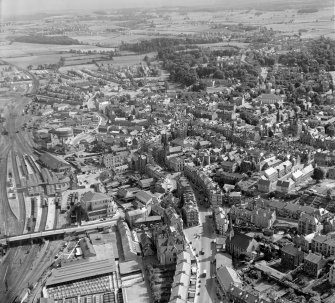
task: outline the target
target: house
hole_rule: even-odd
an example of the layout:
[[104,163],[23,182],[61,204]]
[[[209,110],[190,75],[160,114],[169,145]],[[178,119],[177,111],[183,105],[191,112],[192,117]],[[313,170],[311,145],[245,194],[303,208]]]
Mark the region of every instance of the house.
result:
[[228,161],[223,161],[222,163],[221,161],[221,166],[223,170],[223,171],[233,173],[235,173],[237,168],[237,164],[236,162]]
[[225,211],[222,207],[213,207],[213,216],[215,228],[219,233],[219,234],[224,235],[228,229],[229,220],[227,215]]
[[111,216],[115,215],[116,211],[117,211],[117,207],[113,199],[109,196],[103,193],[88,191],[81,195],[80,201],[82,206],[86,209],[89,221],[90,220],[94,220]]
[[129,155],[129,152],[127,151],[121,151],[121,152],[102,155],[100,158],[100,163],[104,165],[106,167],[110,169],[114,169],[118,167],[123,165],[126,162]]
[[275,183],[270,181],[270,180],[260,178],[257,185],[258,189],[258,191],[266,193],[268,193],[273,191],[275,186],[274,187]]
[[142,219],[144,220],[148,217],[150,212],[148,211],[146,207],[140,207],[142,208],[134,209],[130,209],[125,211],[125,219],[132,229],[138,219]]
[[303,234],[310,234],[315,232],[319,232],[321,231],[323,227],[322,225],[314,215],[307,214],[305,213],[301,213],[298,223],[298,233]]
[[271,228],[274,223],[276,220],[276,212],[269,209],[257,208],[259,209],[254,209],[252,212],[251,223],[253,223],[256,227],[265,228]]
[[290,269],[294,269],[295,268],[301,264],[303,260],[303,253],[301,250],[290,244],[284,246],[281,251],[282,253],[281,260],[281,264],[285,267]]
[[158,201],[156,196],[149,191],[145,191],[141,190],[135,194],[135,202],[134,202],[137,206],[139,208],[145,207],[148,209],[148,213],[152,212],[151,211],[151,207],[153,203]]
[[237,258],[241,257],[242,254],[247,255],[251,257],[258,249],[259,245],[257,241],[254,238],[244,234],[236,232],[229,236],[226,241],[226,251],[234,257]]
[[241,287],[243,286],[238,286],[232,285],[227,292],[227,298],[231,301],[229,302],[248,303],[267,303],[271,302],[270,300],[263,298],[259,298],[259,294],[256,294],[249,290],[245,290]]
[[199,213],[198,208],[196,203],[189,201],[191,202],[186,202],[182,208],[182,212],[183,220],[186,226],[188,227],[195,226],[199,225]]
[[183,236],[177,232],[175,228],[171,226],[155,226],[153,232],[153,236],[155,245],[157,252],[157,258],[160,264],[162,265],[175,264],[177,261],[177,255],[181,252],[185,250],[185,241]]
[[152,237],[149,233],[144,231],[144,232],[141,233],[140,238],[140,244],[142,251],[142,253],[144,257],[148,256],[152,256],[155,254],[154,250],[154,246]]
[[274,94],[261,94],[257,99],[258,102],[263,105],[264,104],[268,105],[269,104],[274,104],[276,103],[281,104],[283,101],[282,97],[279,96]]
[[325,264],[325,260],[324,260],[322,255],[321,254],[317,254],[310,252],[305,258],[303,268],[304,272],[314,278],[318,278],[319,275],[322,269]]
[[216,270],[216,278],[215,283],[216,281],[216,290],[218,295],[222,300],[226,295],[227,291],[229,291],[229,290],[232,285],[240,287],[242,287],[242,282],[234,269],[230,267],[224,266],[222,266]]
[[120,219],[117,223],[117,227],[121,237],[122,248],[125,261],[125,262],[129,261],[136,260],[138,255],[140,255],[141,251],[140,247],[138,243],[134,241],[133,237],[128,225],[124,220]]
[[181,252],[177,254],[176,263],[176,268],[174,277],[171,290],[170,303],[187,302],[191,294],[189,291],[191,272],[191,258],[189,252]]

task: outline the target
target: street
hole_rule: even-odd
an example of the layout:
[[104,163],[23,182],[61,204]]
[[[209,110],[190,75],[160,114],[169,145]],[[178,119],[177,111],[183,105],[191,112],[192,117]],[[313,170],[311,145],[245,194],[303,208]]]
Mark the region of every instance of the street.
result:
[[[197,302],[202,303],[209,303],[216,302],[215,281],[212,277],[215,272],[215,265],[211,263],[211,262],[215,256],[214,246],[211,242],[215,239],[213,231],[212,221],[209,217],[211,214],[211,209],[208,209],[202,206],[199,206],[199,218],[200,222],[199,226],[192,227],[188,228],[184,228],[184,232],[191,243],[192,241],[191,247],[195,249],[194,253],[198,255],[197,259],[199,266],[200,283],[201,287],[196,291],[201,293],[197,298]],[[206,277],[201,277],[205,269],[207,273]],[[204,254],[202,255],[198,253],[203,250]]]

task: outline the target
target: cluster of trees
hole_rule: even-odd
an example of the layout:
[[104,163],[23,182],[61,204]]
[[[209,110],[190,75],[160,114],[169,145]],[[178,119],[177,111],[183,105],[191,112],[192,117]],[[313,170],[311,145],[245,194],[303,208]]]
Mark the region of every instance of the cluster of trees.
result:
[[69,37],[65,36],[48,36],[37,34],[35,35],[31,35],[21,36],[11,37],[8,39],[12,42],[32,43],[41,44],[48,44],[67,45],[76,45],[83,44],[76,39],[73,39]]
[[315,13],[318,12],[318,9],[314,8],[303,8],[305,9],[300,9],[296,12],[299,14],[311,13]]
[[278,59],[278,63],[288,66],[298,66],[302,72],[306,73],[313,72],[318,72],[322,69],[328,71],[335,70],[335,41],[329,38],[321,37],[320,39],[314,40],[309,43],[305,49],[300,52],[296,52],[292,51],[285,54],[281,54]]
[[252,88],[256,86],[258,82],[259,67],[247,64],[229,64],[225,62],[220,62],[220,65],[217,65],[216,60],[217,56],[237,55],[238,51],[230,48],[226,50],[216,51],[207,51],[196,49],[188,49],[184,51],[177,50],[173,47],[168,47],[158,51],[158,59],[163,61],[163,67],[170,72],[170,79],[175,82],[180,83],[185,86],[197,85],[193,90],[198,91],[205,88],[206,86],[204,81],[198,83],[202,79],[236,79],[240,80],[242,84]]
[[247,111],[244,111],[240,112],[240,118],[244,120],[247,123],[255,126],[258,125],[259,121],[259,117]]
[[142,53],[158,51],[165,48],[169,47],[187,45],[188,48],[196,48],[195,44],[213,43],[222,42],[224,38],[220,37],[209,37],[205,38],[199,37],[176,38],[161,37],[163,38],[154,38],[149,40],[145,40],[135,43],[121,43],[120,50],[132,51],[138,53]]

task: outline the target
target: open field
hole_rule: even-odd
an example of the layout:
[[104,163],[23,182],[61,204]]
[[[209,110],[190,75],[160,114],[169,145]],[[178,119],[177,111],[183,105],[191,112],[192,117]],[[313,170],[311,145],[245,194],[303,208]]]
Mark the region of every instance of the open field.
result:
[[[146,55],[149,57],[153,57],[156,56],[156,53],[148,53],[146,54],[134,55],[130,55],[124,56],[114,57],[112,61],[108,62],[108,63],[112,63],[112,65],[116,66],[120,66],[133,65],[141,63]],[[103,63],[103,61],[99,62],[102,63]]]
[[28,65],[31,65],[36,66],[42,64],[55,64],[59,62],[60,58],[60,57],[64,57],[64,54],[56,53],[48,55],[30,56],[14,57],[6,58],[6,61],[19,67],[23,68],[27,68]]
[[159,37],[159,33],[150,33],[150,35],[137,33],[132,31],[131,32],[121,33],[115,33],[96,35],[98,36],[92,35],[94,36],[88,35],[85,36],[81,35],[70,35],[71,38],[76,39],[81,42],[91,44],[99,43],[109,45],[113,47],[115,47],[119,46],[122,42],[127,43],[134,43],[138,42],[142,40],[145,40],[157,37]]
[[61,67],[59,70],[62,73],[67,72],[69,70],[80,70],[85,68],[86,69],[92,70],[96,70],[99,68],[94,64],[80,64],[78,65],[74,65]]
[[222,42],[214,43],[198,44],[199,47],[205,48],[209,48],[212,50],[218,50],[231,47],[246,48],[250,45],[247,43],[232,41],[230,42]]
[[100,48],[95,46],[89,45],[57,45],[43,44],[23,43],[13,42],[15,43],[0,46],[0,57],[7,58],[23,56],[34,56],[49,55],[54,54],[60,52],[67,52],[71,50],[105,50],[107,51],[112,49],[106,48]]

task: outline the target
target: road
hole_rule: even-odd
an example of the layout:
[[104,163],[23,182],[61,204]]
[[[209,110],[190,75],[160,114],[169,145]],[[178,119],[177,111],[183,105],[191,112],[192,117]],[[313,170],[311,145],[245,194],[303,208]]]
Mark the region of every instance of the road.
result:
[[94,113],[98,116],[99,120],[97,127],[96,127],[93,129],[89,130],[86,132],[78,134],[78,135],[71,140],[71,144],[75,145],[79,144],[80,140],[82,140],[85,136],[98,130],[99,126],[102,124],[103,118],[98,113]]
[[[214,247],[212,243],[214,239],[213,226],[212,219],[208,218],[211,214],[211,210],[203,207],[199,205],[199,217],[200,225],[193,227],[184,229],[184,232],[187,236],[188,240],[192,242],[191,246],[195,249],[195,253],[198,255],[197,259],[198,261],[200,277],[198,280],[201,280],[201,287],[196,291],[201,293],[196,299],[198,303],[211,303],[216,301],[215,281],[212,277],[215,272],[215,265],[211,263],[215,255]],[[201,277],[201,274],[205,271],[203,270],[207,270],[207,274],[205,278]],[[202,255],[198,253],[203,250],[204,254]]]

